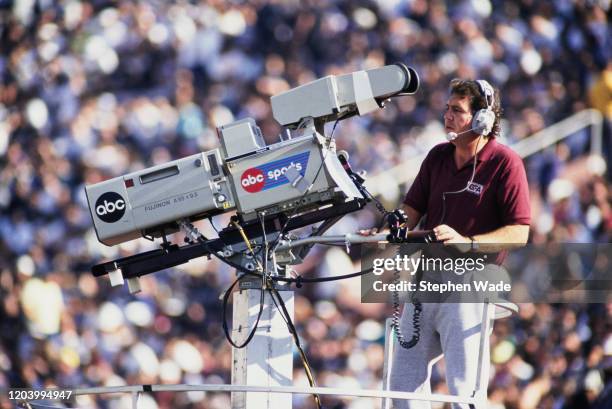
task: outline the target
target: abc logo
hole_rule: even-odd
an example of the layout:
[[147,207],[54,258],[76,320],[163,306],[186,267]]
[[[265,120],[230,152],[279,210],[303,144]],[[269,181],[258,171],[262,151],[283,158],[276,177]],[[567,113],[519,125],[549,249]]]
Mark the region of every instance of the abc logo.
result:
[[95,211],[98,217],[103,221],[107,223],[114,223],[123,217],[126,205],[122,196],[115,192],[106,192],[99,197],[95,205]]
[[254,193],[258,192],[262,190],[264,186],[265,180],[263,172],[257,168],[252,168],[245,170],[241,177],[241,185],[243,189],[250,193]]

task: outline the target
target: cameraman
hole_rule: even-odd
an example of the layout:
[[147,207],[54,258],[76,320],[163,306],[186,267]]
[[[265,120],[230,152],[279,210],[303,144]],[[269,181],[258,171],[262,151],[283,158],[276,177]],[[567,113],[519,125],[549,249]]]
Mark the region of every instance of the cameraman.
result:
[[[450,142],[437,145],[429,152],[403,202],[409,229],[415,228],[423,216],[422,228],[433,232],[437,241],[473,251],[488,252],[500,251],[507,244],[522,245],[527,242],[531,215],[526,175],[522,159],[509,148],[496,142],[495,137],[499,135],[501,114],[499,93],[488,82],[455,79],[450,82],[450,90],[443,122]],[[397,345],[394,353],[390,384],[392,390],[431,393],[430,378],[433,364],[444,355],[446,364],[446,380],[451,395],[471,396],[476,387],[477,367],[483,303],[422,303],[420,340],[413,348],[407,349]],[[414,304],[405,304],[400,326],[405,336],[410,337],[413,332],[412,316]],[[430,408],[429,402],[419,401],[394,400],[394,408]],[[486,385],[490,363],[488,342],[486,342],[484,380]],[[452,404],[453,409],[464,408],[468,405]]]

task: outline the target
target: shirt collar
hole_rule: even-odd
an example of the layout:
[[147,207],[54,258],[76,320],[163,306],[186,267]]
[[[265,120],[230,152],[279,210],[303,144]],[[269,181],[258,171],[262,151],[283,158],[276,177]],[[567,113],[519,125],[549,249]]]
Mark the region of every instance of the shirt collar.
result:
[[492,157],[497,145],[495,138],[490,138],[485,145],[478,154],[477,156],[478,160],[479,161],[483,162],[488,160]]
[[[493,155],[496,149],[498,144],[494,138],[489,138],[489,139],[484,146],[477,155],[478,162],[484,162],[489,160]],[[473,166],[473,158],[467,162],[463,165],[461,169],[456,169],[457,172],[469,166]],[[454,153],[455,147],[452,143],[449,143],[451,149],[449,151],[451,158]]]

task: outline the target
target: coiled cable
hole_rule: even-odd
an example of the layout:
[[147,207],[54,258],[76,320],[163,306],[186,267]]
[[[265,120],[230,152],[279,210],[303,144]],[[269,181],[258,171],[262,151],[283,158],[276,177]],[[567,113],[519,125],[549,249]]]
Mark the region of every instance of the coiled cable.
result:
[[[392,328],[400,346],[406,349],[409,349],[415,346],[418,342],[420,338],[420,325],[422,309],[422,304],[417,299],[413,299],[414,310],[412,319],[413,329],[413,335],[409,342],[406,340],[400,328],[400,309],[399,292],[395,289],[392,296],[393,303]],[[400,279],[400,273],[397,268],[394,272],[394,284],[398,284]]]

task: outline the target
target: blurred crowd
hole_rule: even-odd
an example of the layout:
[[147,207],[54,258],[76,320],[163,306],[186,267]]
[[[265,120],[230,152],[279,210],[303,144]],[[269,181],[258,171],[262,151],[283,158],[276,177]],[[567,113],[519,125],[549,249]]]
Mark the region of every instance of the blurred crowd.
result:
[[[427,150],[434,141],[442,140],[442,116],[451,77],[485,78],[501,89],[504,112],[503,141],[511,144],[588,107],[594,107],[604,114],[603,157],[585,156],[589,149],[588,130],[579,131],[563,142],[526,160],[534,205],[533,242],[609,242],[612,237],[612,195],[609,170],[612,110],[612,36],[609,23],[610,0],[517,1],[329,0],[178,1],[77,1],[20,0],[0,4],[0,386],[102,386],[150,383],[230,383],[231,348],[222,335],[220,294],[234,278],[233,270],[215,261],[200,260],[142,279],[143,291],[136,297],[91,276],[89,268],[98,262],[151,249],[156,245],[141,239],[110,248],[96,241],[83,186],[218,146],[215,127],[246,117],[254,117],[270,144],[281,130],[272,117],[268,97],[322,76],[376,67],[400,61],[416,68],[422,84],[416,95],[396,99],[383,110],[339,123],[335,135],[339,147],[350,152],[353,167],[375,174]],[[491,341],[493,369],[489,392],[492,409],[602,409],[612,407],[612,303],[604,304],[524,304],[519,315],[497,323]],[[306,287],[296,292],[296,324],[320,385],[345,388],[380,388],[383,362],[384,319],[391,314],[388,305],[360,303],[359,279]],[[142,408],[229,408],[229,395],[189,392],[143,396]],[[300,269],[303,274],[329,275],[355,271],[359,264],[337,248],[315,250]],[[344,218],[334,229],[348,233],[376,223],[376,212],[367,210]],[[324,398],[327,408],[374,408],[377,402],[367,399]],[[101,400],[81,398],[77,407],[121,408],[130,403],[128,396]],[[443,363],[434,372],[434,391],[444,392]],[[294,408],[314,407],[310,396],[295,396]],[[297,356],[294,373],[295,384],[307,384]],[[214,231],[204,223],[200,227],[210,238]],[[0,397],[0,407],[11,407],[4,397]],[[223,215],[217,225],[228,223]]]

